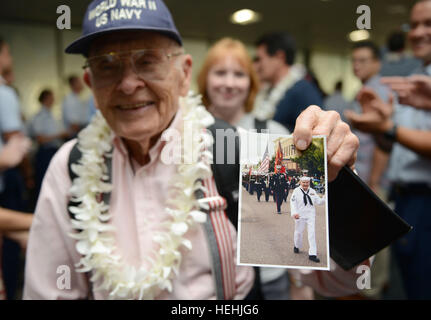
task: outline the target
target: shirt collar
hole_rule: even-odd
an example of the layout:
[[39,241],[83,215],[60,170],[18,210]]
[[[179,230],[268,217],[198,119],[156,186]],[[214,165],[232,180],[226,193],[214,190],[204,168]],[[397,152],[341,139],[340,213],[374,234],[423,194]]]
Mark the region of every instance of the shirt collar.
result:
[[5,79],[0,75],[0,85],[5,85],[6,83]]
[[[160,155],[164,146],[165,146],[167,142],[162,139],[163,135],[167,130],[174,129],[180,130],[182,117],[181,114],[181,109],[179,108],[172,121],[168,128],[164,130],[157,141],[154,146],[150,148],[149,153],[150,161],[147,165],[153,164],[156,160],[160,159]],[[116,135],[115,134],[113,141],[114,147],[116,147],[124,157],[129,157],[129,153],[127,148],[122,138]],[[134,161],[132,158],[132,164]]]

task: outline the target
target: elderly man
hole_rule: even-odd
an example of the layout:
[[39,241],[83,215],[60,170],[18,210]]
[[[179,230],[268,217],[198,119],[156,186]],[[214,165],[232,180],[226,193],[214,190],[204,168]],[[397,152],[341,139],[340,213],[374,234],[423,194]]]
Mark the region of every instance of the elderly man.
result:
[[298,253],[302,246],[303,231],[307,225],[309,249],[309,260],[318,263],[321,261],[317,257],[317,253],[315,235],[315,213],[316,215],[315,205],[322,205],[325,203],[325,199],[318,196],[315,190],[310,187],[310,177],[302,177],[300,180],[300,186],[294,190],[290,201],[291,209],[291,215],[295,220],[294,243],[294,253]]
[[[220,175],[213,173],[206,161],[211,159],[204,147],[211,141],[205,128],[213,123],[213,119],[195,99],[187,95],[191,78],[192,58],[183,52],[181,38],[164,3],[160,0],[153,1],[151,6],[136,8],[126,7],[127,3],[118,1],[113,6],[105,1],[95,0],[89,6],[83,23],[83,36],[65,50],[70,53],[80,53],[88,58],[84,81],[91,87],[100,113],[79,136],[78,141],[71,141],[62,147],[53,159],[45,177],[30,236],[26,265],[24,297],[28,299],[80,299],[92,297],[96,299],[119,298],[142,299],[243,299],[248,295],[253,285],[254,273],[251,267],[236,265],[236,225],[228,220],[223,212],[238,213],[225,191],[229,184],[215,184]],[[310,144],[313,134],[327,134],[330,179],[335,179],[342,165],[353,165],[358,144],[357,139],[335,113],[327,113],[313,105],[298,118],[294,141],[299,149],[304,150]],[[333,273],[297,275],[299,279],[325,294],[335,295],[355,291],[357,274],[336,268]],[[182,142],[189,133],[187,127],[199,138],[200,144],[183,144],[197,153],[190,163],[163,161],[166,149],[173,146],[165,140],[167,132],[181,132]],[[81,152],[80,160],[69,165],[71,150]],[[238,194],[239,165],[234,165],[236,170],[234,194]],[[70,280],[56,272],[73,268]],[[77,178],[71,182],[69,168]],[[332,279],[338,283],[331,287]]]

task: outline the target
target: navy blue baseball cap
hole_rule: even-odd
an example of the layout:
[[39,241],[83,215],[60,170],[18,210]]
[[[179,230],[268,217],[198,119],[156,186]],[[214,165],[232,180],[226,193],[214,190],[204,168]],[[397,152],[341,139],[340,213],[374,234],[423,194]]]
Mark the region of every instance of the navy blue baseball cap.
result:
[[83,29],[82,36],[69,45],[64,52],[68,53],[81,54],[87,56],[91,42],[101,35],[112,32],[131,30],[139,30],[154,31],[166,35],[182,45],[182,39],[175,25],[170,12],[162,0],[94,0],[88,7],[83,22]]

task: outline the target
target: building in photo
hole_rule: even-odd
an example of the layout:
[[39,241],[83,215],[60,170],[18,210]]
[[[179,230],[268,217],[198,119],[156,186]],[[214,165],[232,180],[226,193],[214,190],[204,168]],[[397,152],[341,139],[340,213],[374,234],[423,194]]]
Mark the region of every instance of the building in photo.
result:
[[300,156],[300,152],[296,149],[292,138],[284,138],[280,137],[273,141],[274,145],[274,149],[277,155],[277,150],[281,151],[282,158],[281,163],[287,170],[291,170],[299,172],[300,169],[297,163],[293,161],[295,159]]

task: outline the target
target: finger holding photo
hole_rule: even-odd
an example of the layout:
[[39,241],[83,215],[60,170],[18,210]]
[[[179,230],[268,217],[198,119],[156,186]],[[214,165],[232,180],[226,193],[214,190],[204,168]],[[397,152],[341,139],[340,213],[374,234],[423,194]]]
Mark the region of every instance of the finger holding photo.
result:
[[351,131],[347,124],[341,120],[340,116],[337,112],[331,111],[324,111],[317,106],[310,106],[300,114],[296,122],[295,130],[293,134],[295,146],[300,150],[306,150],[312,141],[312,135],[323,135],[327,136],[328,158],[328,182],[333,181],[337,176],[342,167],[346,165],[353,167],[359,145],[359,140]]

